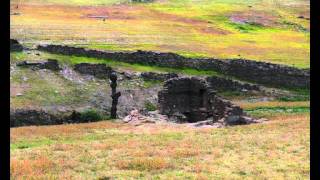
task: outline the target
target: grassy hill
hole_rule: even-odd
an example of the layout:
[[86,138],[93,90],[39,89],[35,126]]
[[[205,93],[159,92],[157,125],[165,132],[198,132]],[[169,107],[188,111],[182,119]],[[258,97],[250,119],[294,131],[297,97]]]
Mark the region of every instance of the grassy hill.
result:
[[291,65],[303,68],[310,67],[309,24],[309,2],[305,0],[252,0],[248,1],[244,0],[203,0],[199,1],[191,0],[161,0],[148,3],[135,3],[125,0],[99,0],[95,1],[81,0],[64,1],[60,0],[30,0],[26,1],[15,0],[11,2],[11,36],[31,45],[35,43],[62,43],[99,49],[118,50],[135,50],[139,49],[170,52],[174,52],[184,55],[194,57],[241,58]]

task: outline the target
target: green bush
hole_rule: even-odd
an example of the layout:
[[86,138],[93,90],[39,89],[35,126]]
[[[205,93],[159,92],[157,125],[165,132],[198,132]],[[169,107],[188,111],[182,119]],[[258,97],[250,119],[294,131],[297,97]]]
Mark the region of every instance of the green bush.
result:
[[97,121],[105,119],[108,119],[108,117],[101,115],[102,114],[93,109],[87,109],[89,110],[85,110],[85,111],[80,113],[79,121],[82,122],[86,122]]
[[145,101],[145,108],[149,111],[155,111],[157,109],[156,105],[155,105],[149,101]]

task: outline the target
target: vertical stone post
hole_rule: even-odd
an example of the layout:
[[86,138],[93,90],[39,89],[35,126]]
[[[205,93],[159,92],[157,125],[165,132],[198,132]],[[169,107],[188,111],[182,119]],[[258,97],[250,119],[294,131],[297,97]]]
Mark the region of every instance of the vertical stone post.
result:
[[111,114],[111,118],[113,119],[117,118],[117,109],[118,99],[121,95],[121,93],[120,92],[116,92],[117,82],[116,83],[117,79],[117,76],[115,72],[112,72],[109,77],[111,81],[110,87],[112,88],[112,95],[111,93],[112,101]]

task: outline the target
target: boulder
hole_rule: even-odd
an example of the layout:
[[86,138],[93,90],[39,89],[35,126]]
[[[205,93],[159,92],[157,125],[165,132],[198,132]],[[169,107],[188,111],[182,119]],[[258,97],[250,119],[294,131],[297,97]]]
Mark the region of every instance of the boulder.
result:
[[23,51],[23,47],[18,41],[14,39],[10,39],[10,51],[14,51],[12,52],[16,51],[19,52]]

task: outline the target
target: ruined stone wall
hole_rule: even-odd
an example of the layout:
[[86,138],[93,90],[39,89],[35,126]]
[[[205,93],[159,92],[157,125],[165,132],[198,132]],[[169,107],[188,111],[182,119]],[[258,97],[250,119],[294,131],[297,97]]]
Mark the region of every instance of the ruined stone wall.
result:
[[233,104],[229,101],[218,96],[215,96],[211,99],[210,100],[213,108],[213,120],[214,122],[224,118],[225,121],[232,121],[231,117],[232,118],[236,119],[234,120],[239,120],[239,117],[244,115],[244,113],[242,109],[238,106],[234,104]]
[[74,70],[82,74],[92,75],[98,78],[104,79],[108,79],[110,74],[112,71],[111,67],[108,67],[104,64],[94,64],[84,63],[80,63],[75,65]]
[[15,110],[10,110],[10,127],[24,126],[27,125],[47,125],[58,124],[62,124],[64,120],[63,121],[64,118],[57,116],[41,110],[32,110],[19,109]]
[[246,115],[240,107],[234,104],[229,101],[217,96],[212,86],[202,79],[194,78],[183,77],[181,78],[173,78],[165,82],[163,89],[158,93],[159,111],[160,113],[168,116],[170,120],[174,121],[183,122],[193,122],[202,121],[211,119],[211,123],[220,122],[226,125],[247,124],[255,121],[251,118],[246,116]]
[[306,88],[310,88],[310,70],[304,70],[286,66],[282,65],[246,60],[227,60],[224,65],[223,71],[225,74],[241,78],[242,79],[252,81],[263,84],[267,84],[279,86],[295,87]]
[[206,82],[197,78],[190,78],[185,77],[181,78],[174,78],[166,81],[164,85],[163,90],[158,93],[159,110],[161,114],[164,114],[177,119],[177,121],[183,121],[194,122],[204,120],[208,118],[208,117],[212,115],[211,106],[209,103],[209,99],[208,97],[209,93],[206,87]]
[[10,127],[28,126],[33,125],[55,125],[69,123],[81,123],[92,122],[100,120],[98,117],[92,116],[85,116],[84,117],[83,112],[72,111],[55,113],[39,109],[10,109]]
[[238,81],[236,81],[231,79],[221,78],[223,77],[210,76],[212,77],[207,77],[206,80],[212,87],[214,90],[221,91],[260,91],[260,86],[253,84],[245,83]]
[[310,70],[304,70],[282,65],[240,59],[232,60],[221,60],[209,58],[205,59],[196,59],[188,58],[172,53],[159,53],[147,51],[125,52],[111,52],[92,50],[88,50],[83,48],[79,48],[57,45],[48,45],[46,46],[38,46],[38,50],[67,55],[74,55],[101,58],[111,59],[129,63],[138,63],[143,64],[177,68],[181,68],[185,67],[203,70],[212,70],[241,79],[263,84],[275,86],[281,86],[305,88],[310,88]]
[[36,69],[49,69],[53,71],[57,71],[61,70],[61,69],[57,60],[49,59],[47,61],[37,62],[32,62],[24,61],[17,63],[17,66],[29,68]]

